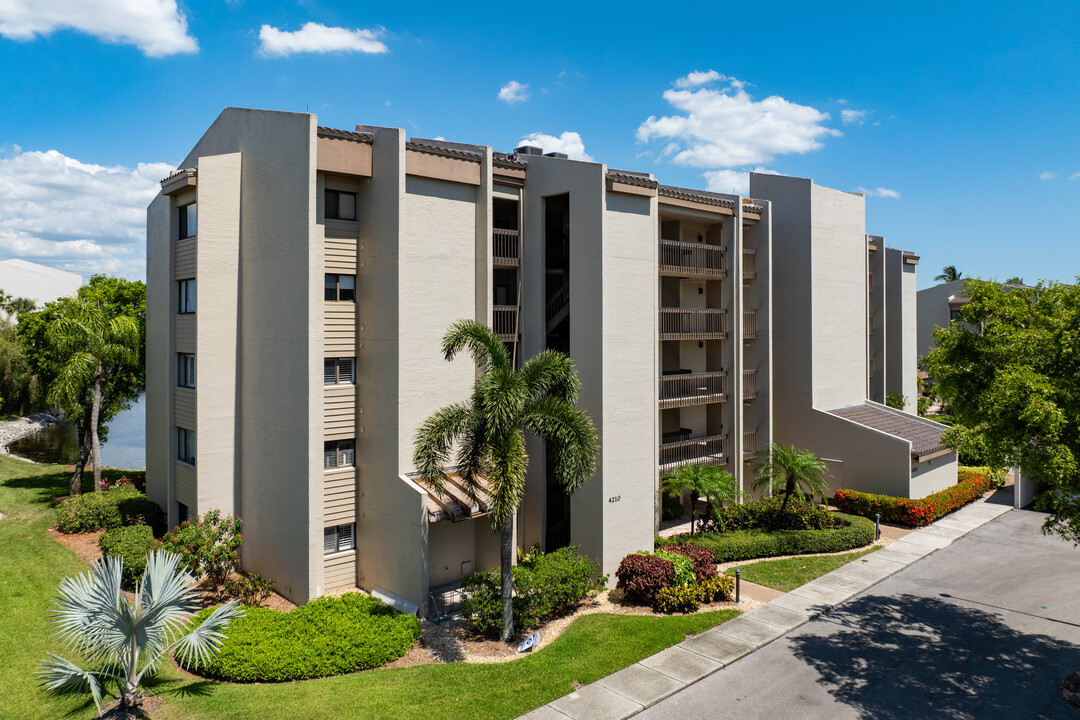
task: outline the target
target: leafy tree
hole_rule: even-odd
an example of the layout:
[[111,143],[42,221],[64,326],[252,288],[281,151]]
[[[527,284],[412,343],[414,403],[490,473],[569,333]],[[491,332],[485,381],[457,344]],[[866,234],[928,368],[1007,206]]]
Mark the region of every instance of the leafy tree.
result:
[[791,497],[802,499],[808,495],[812,497],[816,492],[826,496],[829,488],[825,475],[828,469],[826,464],[810,451],[774,442],[762,454],[764,460],[753,483],[754,489],[765,488],[773,494],[783,493],[783,500],[779,511],[780,515],[785,511]]
[[718,508],[725,502],[736,502],[740,495],[733,475],[721,468],[704,463],[698,463],[680,466],[668,472],[663,479],[663,492],[670,497],[680,498],[684,491],[689,491],[691,496],[691,534],[695,533],[695,520],[698,499],[703,496],[713,507]]
[[100,715],[103,695],[108,684],[116,682],[122,712],[138,709],[141,699],[140,688],[144,679],[154,674],[174,650],[182,665],[203,664],[217,653],[229,623],[244,612],[232,601],[215,609],[202,624],[185,634],[185,626],[199,605],[199,595],[192,589],[195,579],[179,568],[179,556],[156,550],[148,556],[146,569],[136,588],[134,602],[121,591],[122,560],[111,557],[99,559],[88,573],[63,579],[58,589],[54,619],[55,632],[67,646],[98,667],[92,670],[82,669],[70,661],[53,654],[39,668],[39,677],[45,688],[59,693],[90,694]]
[[575,491],[594,473],[599,449],[597,436],[590,418],[576,406],[581,385],[571,358],[557,351],[542,351],[515,370],[503,342],[490,328],[470,319],[454,323],[444,337],[442,349],[447,362],[464,349],[470,353],[479,371],[470,399],[440,409],[423,423],[416,433],[413,460],[420,477],[441,494],[447,480],[446,468],[451,452],[456,452],[456,471],[466,489],[475,499],[482,489],[486,493],[492,533],[500,534],[501,594],[503,609],[502,640],[509,640],[513,636],[512,579],[514,515],[523,497],[528,459],[525,448],[525,432],[546,439],[554,476],[569,493]]
[[999,467],[1018,465],[1026,475],[1048,482],[1052,491],[1041,496],[1042,507],[1053,514],[1042,527],[1080,545],[1080,392],[1077,382],[1080,365],[1080,286],[1051,283],[1012,289],[992,282],[973,280],[968,283],[969,302],[959,311],[962,322],[934,331],[935,347],[924,360],[928,373],[935,378],[937,395],[946,401],[956,424],[943,435],[943,440],[956,450],[976,449],[986,464]]
[[1023,285],[1025,284],[1022,278],[1018,276],[1014,276],[1006,280],[1004,284],[1009,285]]
[[885,404],[889,407],[900,410],[904,410],[907,400],[903,393],[896,392],[886,394],[886,400]]
[[963,273],[957,270],[956,266],[952,265],[944,267],[941,274],[937,275],[934,279],[938,281],[949,282],[955,281],[962,278]]

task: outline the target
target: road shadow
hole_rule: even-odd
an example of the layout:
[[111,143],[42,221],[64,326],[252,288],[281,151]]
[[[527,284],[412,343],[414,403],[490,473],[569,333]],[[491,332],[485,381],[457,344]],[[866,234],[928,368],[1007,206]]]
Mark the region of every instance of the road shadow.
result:
[[941,599],[904,595],[894,597],[866,596],[831,610],[821,621],[837,625],[826,635],[800,635],[789,638],[794,654],[820,674],[820,681],[835,699],[857,710],[861,716],[878,720],[908,720],[912,718],[1077,718],[1077,712],[1060,695],[1061,682],[1080,664],[1080,646],[1044,635],[1024,634],[1003,623],[1000,615],[956,605]]

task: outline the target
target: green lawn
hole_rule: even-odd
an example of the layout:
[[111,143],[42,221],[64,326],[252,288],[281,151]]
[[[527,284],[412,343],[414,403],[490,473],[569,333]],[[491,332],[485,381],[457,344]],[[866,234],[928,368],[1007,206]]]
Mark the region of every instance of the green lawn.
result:
[[[573,690],[573,681],[586,684],[735,616],[734,611],[657,618],[638,616],[592,615],[579,618],[556,642],[533,654],[513,662],[484,665],[453,663],[371,671],[332,678],[275,685],[233,685],[200,680],[168,667],[154,686],[166,704],[154,713],[155,720],[238,720],[380,718],[513,718]],[[34,671],[47,652],[62,652],[50,636],[47,621],[52,595],[61,577],[86,571],[85,563],[45,533],[55,520],[50,499],[67,491],[67,473],[59,466],[35,465],[0,455],[0,509],[11,517],[0,522],[0,668],[3,672],[0,696],[4,715],[21,719],[93,718],[92,704],[50,695],[37,687]]]
[[[787,592],[878,549],[877,546],[865,550],[835,555],[803,556],[757,562],[739,567],[742,579],[778,590]],[[735,568],[727,570],[728,575],[734,576]]]

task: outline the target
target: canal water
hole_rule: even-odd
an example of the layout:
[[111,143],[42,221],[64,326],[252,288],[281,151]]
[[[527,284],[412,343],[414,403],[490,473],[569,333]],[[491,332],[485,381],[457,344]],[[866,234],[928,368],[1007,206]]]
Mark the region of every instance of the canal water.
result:
[[[101,448],[102,465],[125,469],[145,469],[145,395],[141,395],[128,410],[122,411],[109,423],[108,440]],[[77,432],[73,426],[65,424],[48,427],[12,443],[8,448],[11,453],[40,463],[73,464],[77,459],[79,451]]]

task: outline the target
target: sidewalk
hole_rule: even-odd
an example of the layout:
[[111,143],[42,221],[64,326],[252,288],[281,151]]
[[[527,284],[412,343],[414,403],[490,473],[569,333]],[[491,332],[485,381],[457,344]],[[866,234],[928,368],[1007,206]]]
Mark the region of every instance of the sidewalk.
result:
[[1012,506],[981,500],[899,539],[880,550],[820,577],[735,618],[551,702],[523,716],[523,720],[620,720],[631,716],[726,666],[900,571],[917,561],[1010,510]]

